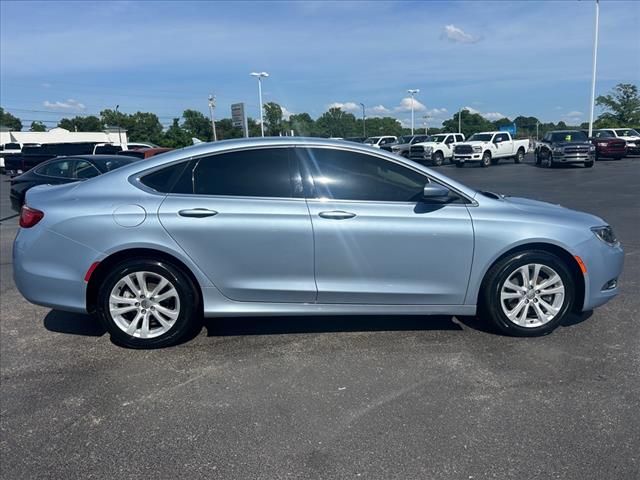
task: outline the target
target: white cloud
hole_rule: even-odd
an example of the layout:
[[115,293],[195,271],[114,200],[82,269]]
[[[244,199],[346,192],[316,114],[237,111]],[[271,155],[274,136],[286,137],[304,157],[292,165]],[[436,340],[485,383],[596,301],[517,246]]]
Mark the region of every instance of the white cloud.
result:
[[569,111],[565,116],[569,118],[581,118],[583,115],[583,113],[579,111]]
[[[401,101],[399,106],[394,109],[397,112],[404,112],[411,111],[412,105],[412,97],[404,97]],[[425,111],[426,109],[425,105],[420,102],[414,98],[413,101],[413,108],[415,112]]]
[[445,26],[442,34],[442,38],[446,39],[451,42],[456,43],[465,43],[469,44],[476,43],[481,39],[466,32],[460,28],[452,24]]
[[434,109],[427,110],[426,114],[431,117],[434,118],[440,118],[444,116],[449,112],[446,108],[432,108]]
[[290,116],[295,114],[294,113],[294,112],[289,111],[286,107],[281,105],[282,115],[284,120],[289,120]]
[[493,121],[504,118],[507,116],[502,113],[498,112],[482,112],[472,107],[466,106],[462,109],[468,111],[473,114],[478,114],[488,120]]
[[82,103],[81,103],[73,99],[69,99],[65,101],[59,101],[51,102],[46,99],[43,103],[44,108],[79,112],[80,111],[84,111],[87,107]]
[[349,112],[356,112],[360,110],[361,110],[361,106],[357,103],[353,102],[334,102],[330,104],[329,104],[327,108],[329,109],[332,108],[339,108],[344,111]]
[[381,115],[383,114],[387,114],[391,113],[391,110],[380,104],[370,108],[369,111],[373,114]]

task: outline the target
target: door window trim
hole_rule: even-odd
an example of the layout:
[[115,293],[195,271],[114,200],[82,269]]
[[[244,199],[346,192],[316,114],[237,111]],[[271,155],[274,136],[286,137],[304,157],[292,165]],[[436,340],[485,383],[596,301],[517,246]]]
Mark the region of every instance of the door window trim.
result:
[[[295,145],[292,147],[304,150],[320,148],[332,150],[339,150],[371,156],[393,163],[413,171],[427,178],[428,182],[438,184],[454,192],[467,202],[460,203],[440,204],[443,206],[477,206],[478,204],[475,200],[452,186],[432,177],[423,171],[412,166],[387,157],[376,152],[364,152],[359,150],[341,146],[317,145]],[[316,196],[316,190],[312,174],[306,171],[305,166],[301,164],[302,159],[296,155],[296,160],[299,164],[299,168],[302,174],[305,197],[307,201],[330,203],[355,203],[378,204],[413,205],[420,203],[413,201],[366,200],[340,199],[324,199]]]

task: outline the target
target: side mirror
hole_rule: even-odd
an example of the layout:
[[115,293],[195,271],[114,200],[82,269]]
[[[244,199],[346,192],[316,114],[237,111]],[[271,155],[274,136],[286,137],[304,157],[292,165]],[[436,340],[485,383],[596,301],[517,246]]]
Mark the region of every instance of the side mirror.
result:
[[429,198],[427,199],[436,198],[441,198],[449,196],[449,190],[445,187],[435,183],[429,183],[424,186],[423,193],[423,198]]

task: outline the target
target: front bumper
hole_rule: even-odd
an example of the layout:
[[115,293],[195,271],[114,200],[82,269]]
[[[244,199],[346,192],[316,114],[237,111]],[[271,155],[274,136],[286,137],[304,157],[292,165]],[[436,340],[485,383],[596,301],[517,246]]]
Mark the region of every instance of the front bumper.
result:
[[[623,270],[624,252],[621,245],[609,246],[594,236],[594,238],[581,244],[577,249],[577,254],[585,264],[587,271],[584,276],[585,284],[585,293],[582,311],[590,310],[604,304],[616,296],[619,292],[618,280]],[[614,279],[616,283],[615,288],[608,288]]]
[[471,154],[454,154],[453,159],[454,162],[478,162],[482,160],[482,153],[473,153]]
[[591,162],[595,160],[595,151],[590,153],[561,153],[553,152],[553,162],[558,163],[582,163]]

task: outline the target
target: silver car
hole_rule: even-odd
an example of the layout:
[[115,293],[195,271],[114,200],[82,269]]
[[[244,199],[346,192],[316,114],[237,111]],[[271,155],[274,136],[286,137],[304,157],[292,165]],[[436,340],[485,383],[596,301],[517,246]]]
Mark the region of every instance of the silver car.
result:
[[157,156],[77,184],[33,188],[28,192],[14,248],[14,279],[22,295],[34,303],[72,312],[95,312],[117,343],[132,347],[160,347],[181,341],[203,316],[368,314],[473,315],[479,310],[505,334],[528,336],[550,333],[571,311],[585,311],[603,304],[618,294],[618,280],[623,264],[623,251],[611,228],[598,217],[537,201],[476,191],[412,161],[359,144],[318,139],[285,137],[226,141],[195,146]]

